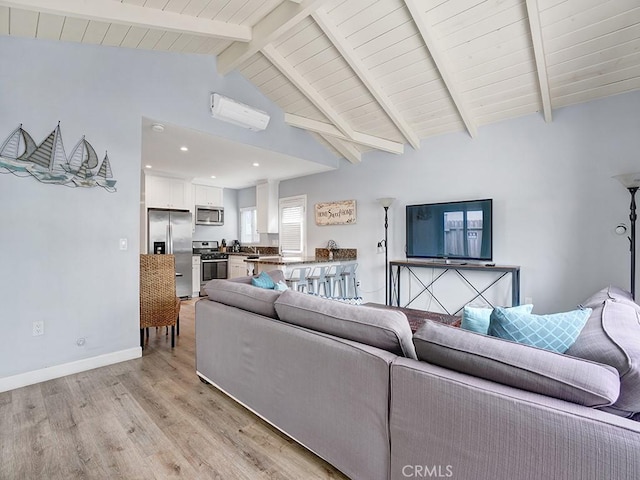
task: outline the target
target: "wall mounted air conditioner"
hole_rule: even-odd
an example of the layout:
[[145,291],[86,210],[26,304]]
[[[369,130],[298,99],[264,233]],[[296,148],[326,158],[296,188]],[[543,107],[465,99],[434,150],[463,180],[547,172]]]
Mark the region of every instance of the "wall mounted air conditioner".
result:
[[265,130],[269,122],[270,117],[267,113],[213,92],[210,97],[211,115],[215,118],[256,131],[260,131]]

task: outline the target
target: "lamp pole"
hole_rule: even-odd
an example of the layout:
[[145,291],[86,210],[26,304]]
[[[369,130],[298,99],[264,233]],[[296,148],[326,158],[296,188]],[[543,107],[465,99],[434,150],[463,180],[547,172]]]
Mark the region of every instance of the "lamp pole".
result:
[[384,225],[385,231],[384,243],[385,263],[385,305],[389,305],[390,301],[389,296],[389,282],[388,259],[388,210],[391,205],[394,202],[395,198],[389,197],[385,197],[377,199],[384,209],[385,213],[385,221]]
[[635,301],[635,253],[636,248],[635,243],[635,226],[637,218],[636,210],[636,206],[635,195],[639,187],[630,187],[628,189],[631,195],[630,214],[629,218],[630,220],[630,238],[631,260],[631,291],[632,297]]
[[385,222],[384,226],[385,230],[384,246],[385,252],[385,305],[389,305],[389,294],[388,283],[389,279],[388,270],[388,212],[389,206],[384,206],[385,214]]
[[631,263],[631,274],[630,291],[633,299],[635,300],[635,258],[636,254],[635,233],[635,226],[637,218],[635,195],[640,187],[640,172],[636,173],[632,173],[619,175],[612,177],[615,178],[627,188],[631,195],[630,212],[629,218],[630,220],[630,234],[629,239],[630,243]]

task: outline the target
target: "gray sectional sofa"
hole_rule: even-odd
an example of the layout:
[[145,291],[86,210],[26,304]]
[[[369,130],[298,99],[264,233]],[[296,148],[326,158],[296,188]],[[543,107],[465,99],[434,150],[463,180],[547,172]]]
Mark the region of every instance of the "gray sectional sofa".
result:
[[[613,367],[495,339],[498,349],[481,335],[429,322],[413,336],[404,315],[396,311],[354,306],[291,291],[280,292],[252,287],[249,278],[233,281],[213,280],[204,288],[209,297],[196,303],[196,373],[353,479],[375,480],[418,478],[489,479],[640,479],[640,423],[611,413],[620,394],[620,379],[639,366],[629,365],[629,372],[619,372]],[[640,308],[630,302],[628,314],[640,320]],[[625,410],[635,403],[625,396]],[[270,272],[277,282],[281,272]],[[533,350],[531,361],[522,360]],[[603,302],[613,301],[605,295]]]

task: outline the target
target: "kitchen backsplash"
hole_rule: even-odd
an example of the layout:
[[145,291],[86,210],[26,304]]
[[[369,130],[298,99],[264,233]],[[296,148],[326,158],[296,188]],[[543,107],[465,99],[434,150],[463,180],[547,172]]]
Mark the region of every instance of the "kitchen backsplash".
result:
[[[333,256],[334,260],[351,259],[357,258],[357,249],[339,248],[337,249],[333,249]],[[323,259],[329,259],[329,249],[325,248],[315,248],[315,254],[316,258]]]

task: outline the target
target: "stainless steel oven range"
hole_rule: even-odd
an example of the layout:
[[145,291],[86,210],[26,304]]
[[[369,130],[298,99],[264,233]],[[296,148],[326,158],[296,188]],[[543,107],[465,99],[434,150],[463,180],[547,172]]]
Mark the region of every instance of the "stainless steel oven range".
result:
[[219,247],[218,241],[192,241],[193,255],[200,255],[201,263],[200,278],[201,296],[202,294],[202,287],[209,281],[213,279],[226,279],[228,271],[228,254],[224,253],[218,251]]

